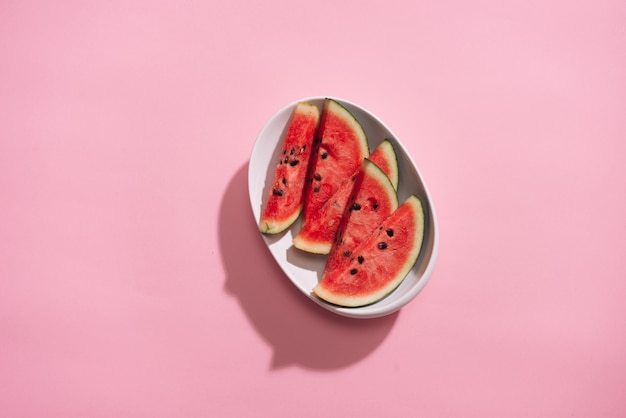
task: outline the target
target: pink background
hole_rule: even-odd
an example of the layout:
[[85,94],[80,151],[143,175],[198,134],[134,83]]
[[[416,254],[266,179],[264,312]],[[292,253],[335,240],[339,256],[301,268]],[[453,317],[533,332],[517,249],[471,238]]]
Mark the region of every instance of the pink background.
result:
[[[310,417],[323,416],[528,417],[626,417],[626,256],[626,6],[623,1],[391,1],[386,3],[367,1],[172,1],[40,2],[8,0],[0,3],[0,417]],[[434,276],[417,298],[397,314],[375,320],[352,320],[329,313],[310,302],[282,274],[257,233],[247,197],[247,163],[256,135],[274,112],[296,99],[325,94],[349,100],[373,111],[388,124],[418,163],[438,211],[442,244]]]

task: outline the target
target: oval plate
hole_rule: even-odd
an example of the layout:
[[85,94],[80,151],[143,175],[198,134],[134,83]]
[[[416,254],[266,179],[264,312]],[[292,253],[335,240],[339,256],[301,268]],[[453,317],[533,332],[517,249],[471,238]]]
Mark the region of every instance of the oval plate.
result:
[[[398,288],[382,300],[366,306],[353,308],[342,307],[327,303],[313,295],[311,291],[321,278],[325,266],[326,256],[307,253],[297,249],[292,244],[292,240],[301,227],[300,217],[288,230],[276,235],[262,235],[265,242],[276,261],[287,276],[299,290],[317,304],[339,315],[356,318],[371,318],[383,316],[397,311],[414,298],[424,286],[431,275],[434,268],[438,250],[438,229],[435,211],[425,184],[416,165],[401,143],[386,125],[370,112],[355,104],[341,99],[333,98],[347,108],[361,124],[367,136],[372,151],[385,139],[390,139],[397,154],[399,169],[398,202],[402,203],[410,194],[415,194],[421,199],[425,212],[425,234],[420,254],[416,263]],[[258,224],[262,210],[267,199],[267,191],[272,182],[275,166],[273,162],[278,160],[287,125],[297,102],[303,101],[317,106],[321,110],[325,96],[303,98],[290,104],[279,111],[268,121],[259,134],[253,147],[248,168],[248,184],[250,201],[255,220]]]

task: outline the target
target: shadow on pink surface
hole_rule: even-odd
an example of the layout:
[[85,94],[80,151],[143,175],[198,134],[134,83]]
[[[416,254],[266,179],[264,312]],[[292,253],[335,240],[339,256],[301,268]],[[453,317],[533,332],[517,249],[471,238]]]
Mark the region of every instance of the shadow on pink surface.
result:
[[346,367],[359,361],[374,351],[389,333],[399,313],[376,319],[351,319],[334,314],[318,306],[301,293],[288,279],[274,260],[259,233],[251,211],[247,190],[247,164],[238,170],[228,185],[220,208],[219,227],[221,253],[227,275],[225,286],[226,291],[236,297],[243,310],[260,335],[272,346],[274,351],[271,369],[277,369],[293,365],[320,370]]

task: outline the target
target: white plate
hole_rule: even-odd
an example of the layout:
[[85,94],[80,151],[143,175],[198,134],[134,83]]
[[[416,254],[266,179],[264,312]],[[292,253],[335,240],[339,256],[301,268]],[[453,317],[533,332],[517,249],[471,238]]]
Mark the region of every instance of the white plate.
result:
[[[372,150],[385,139],[390,139],[398,157],[399,173],[398,199],[401,204],[410,194],[415,194],[421,199],[425,212],[425,234],[422,249],[415,265],[398,288],[382,300],[367,306],[352,308],[339,307],[328,303],[311,294],[311,290],[319,281],[325,265],[326,256],[310,254],[296,249],[292,244],[292,240],[300,228],[300,218],[286,231],[277,235],[262,235],[265,242],[276,261],[295,286],[317,304],[339,315],[357,318],[371,318],[383,316],[395,312],[414,298],[425,285],[433,271],[438,249],[438,230],[435,212],[425,184],[416,165],[404,147],[387,126],[370,112],[353,103],[332,97],[350,111],[362,125]],[[264,203],[267,199],[267,191],[272,182],[275,166],[273,162],[278,160],[288,122],[297,102],[302,101],[317,105],[321,112],[324,97],[311,97],[295,101],[279,111],[268,121],[259,134],[253,148],[248,168],[248,183],[250,200],[255,220],[258,224]]]

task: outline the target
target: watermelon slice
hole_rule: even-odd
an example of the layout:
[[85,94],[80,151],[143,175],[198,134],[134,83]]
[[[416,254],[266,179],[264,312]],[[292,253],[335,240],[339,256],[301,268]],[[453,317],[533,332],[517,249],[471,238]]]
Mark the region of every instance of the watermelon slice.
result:
[[313,293],[323,300],[340,306],[353,307],[371,304],[383,298],[399,286],[415,263],[421,250],[424,233],[424,213],[421,201],[413,194],[364,241],[354,249],[349,261],[338,268],[327,271],[317,286],[313,289]]
[[381,169],[369,160],[365,158],[360,172],[355,179],[355,184],[341,219],[340,225],[326,262],[325,272],[335,270],[341,265],[349,261],[355,248],[372,233],[377,226],[397,209],[398,205],[397,194],[389,179]]
[[386,139],[380,143],[376,149],[372,153],[369,158],[372,161],[385,173],[390,180],[395,190],[397,190],[399,182],[399,171],[396,153],[390,139]]
[[[353,188],[354,184],[351,180],[343,183],[334,194],[322,207],[318,212],[314,213],[294,238],[293,243],[295,247],[308,252],[319,254],[329,254],[343,214]],[[373,151],[369,158],[374,163],[386,174],[395,189],[397,189],[398,181],[398,169],[397,158],[393,146],[389,140],[385,140]],[[358,170],[349,177],[353,178],[358,174]]]
[[302,211],[304,199],[304,193],[306,178],[313,153],[315,134],[319,124],[320,116],[319,110],[316,106],[306,103],[300,102],[296,106],[292,115],[281,150],[280,159],[276,166],[271,188],[268,193],[268,199],[261,216],[259,228],[262,233],[269,234],[277,234],[288,228],[298,217]]
[[364,130],[352,114],[338,102],[327,98],[324,102],[318,135],[309,173],[309,178],[306,186],[303,216],[303,225],[307,223],[322,207],[327,200],[335,193],[341,184],[352,176],[355,171],[359,168],[364,158],[369,157],[369,146]]

